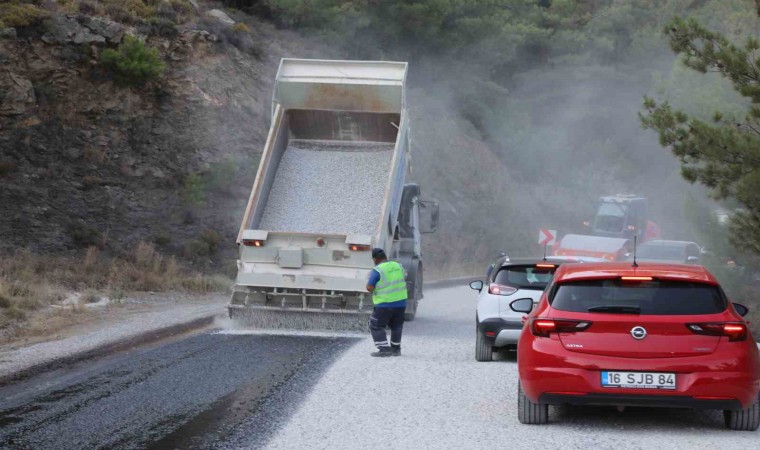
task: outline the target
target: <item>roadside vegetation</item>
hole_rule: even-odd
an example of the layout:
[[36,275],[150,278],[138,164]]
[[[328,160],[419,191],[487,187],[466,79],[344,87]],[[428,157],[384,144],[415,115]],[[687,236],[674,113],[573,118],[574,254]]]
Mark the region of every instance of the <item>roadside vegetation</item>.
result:
[[22,324],[39,311],[54,305],[64,305],[70,310],[79,310],[84,303],[91,303],[105,297],[116,304],[127,295],[136,292],[157,292],[174,291],[196,293],[226,292],[232,282],[224,275],[206,275],[186,269],[175,257],[162,255],[152,244],[141,242],[129,253],[118,256],[108,256],[95,246],[89,247],[83,257],[55,256],[41,256],[24,250],[0,258],[0,330],[10,325]]
[[104,49],[101,55],[101,61],[104,67],[111,71],[117,81],[125,85],[140,87],[156,79],[163,73],[165,66],[155,48],[146,47],[145,43],[132,36],[125,36],[123,43],[119,45],[118,49]]

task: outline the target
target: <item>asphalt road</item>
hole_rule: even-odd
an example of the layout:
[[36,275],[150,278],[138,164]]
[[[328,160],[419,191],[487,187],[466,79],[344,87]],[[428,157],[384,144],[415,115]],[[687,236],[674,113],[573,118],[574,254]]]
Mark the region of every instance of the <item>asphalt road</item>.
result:
[[326,367],[357,339],[285,336],[236,335],[205,333],[174,342],[162,343],[98,360],[81,363],[71,368],[41,375],[0,389],[0,448],[41,449],[135,448],[203,448],[218,447],[244,427],[249,447],[260,447],[293,412]]
[[720,412],[639,408],[618,412],[614,408],[586,407],[551,408],[549,426],[521,426],[516,417],[517,370],[515,360],[508,355],[488,364],[474,361],[474,292],[465,286],[428,290],[416,321],[406,325],[401,358],[370,358],[371,339],[297,336],[267,336],[225,331],[205,334],[116,355],[0,388],[0,448],[202,448],[357,449],[387,447],[398,449],[548,448],[618,449],[637,448],[760,448],[758,432],[736,432],[725,430]]

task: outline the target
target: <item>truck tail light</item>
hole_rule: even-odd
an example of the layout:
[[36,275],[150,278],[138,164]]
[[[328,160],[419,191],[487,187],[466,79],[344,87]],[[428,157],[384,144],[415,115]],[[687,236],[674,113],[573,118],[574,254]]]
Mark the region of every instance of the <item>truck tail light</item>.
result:
[[728,336],[730,342],[745,341],[747,336],[747,328],[746,324],[738,322],[730,322],[726,323],[720,322],[716,322],[712,323],[692,323],[686,324],[687,328],[695,334],[717,336]]
[[584,331],[590,327],[592,323],[591,321],[585,321],[562,319],[532,318],[530,324],[530,328],[533,335],[541,337],[549,337],[551,333],[568,333]]
[[490,293],[488,294],[507,296],[512,294],[516,292],[517,288],[509,286],[500,285],[495,283],[490,283],[488,291]]
[[265,243],[265,241],[264,240],[256,239],[244,239],[242,242],[244,246],[255,247],[263,247]]
[[370,246],[368,245],[349,244],[349,250],[352,251],[368,251],[370,250]]

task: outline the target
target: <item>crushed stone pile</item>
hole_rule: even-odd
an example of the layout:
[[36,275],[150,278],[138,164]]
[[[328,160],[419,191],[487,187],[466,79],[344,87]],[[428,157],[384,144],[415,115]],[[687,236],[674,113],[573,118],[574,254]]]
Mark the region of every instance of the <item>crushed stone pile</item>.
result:
[[375,234],[378,225],[394,147],[392,143],[333,141],[291,140],[282,156],[258,229],[308,233],[341,234]]

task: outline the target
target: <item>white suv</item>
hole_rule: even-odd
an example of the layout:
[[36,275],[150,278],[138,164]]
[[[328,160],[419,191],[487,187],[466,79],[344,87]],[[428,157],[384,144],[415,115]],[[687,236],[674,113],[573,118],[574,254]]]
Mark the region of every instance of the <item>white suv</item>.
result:
[[555,259],[549,257],[544,260],[528,259],[515,259],[503,261],[491,270],[485,282],[476,280],[469,284],[471,288],[479,291],[476,321],[476,361],[492,361],[493,353],[496,349],[515,349],[523,326],[522,319],[525,313],[514,311],[527,309],[525,303],[537,303],[544,289],[552,278],[559,264],[577,261],[569,258]]

